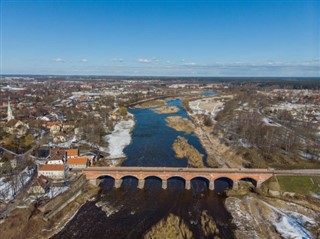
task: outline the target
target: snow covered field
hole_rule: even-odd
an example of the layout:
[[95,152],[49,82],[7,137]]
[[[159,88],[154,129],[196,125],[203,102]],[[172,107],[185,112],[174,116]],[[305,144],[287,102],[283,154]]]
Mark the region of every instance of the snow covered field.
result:
[[128,120],[126,121],[121,121],[117,123],[113,131],[110,135],[105,136],[105,139],[109,144],[107,151],[110,155],[109,156],[110,159],[120,158],[121,157],[125,157],[125,153],[124,155],[123,150],[127,145],[129,145],[131,141],[131,136],[130,132],[132,128],[134,125],[134,121],[132,120]]

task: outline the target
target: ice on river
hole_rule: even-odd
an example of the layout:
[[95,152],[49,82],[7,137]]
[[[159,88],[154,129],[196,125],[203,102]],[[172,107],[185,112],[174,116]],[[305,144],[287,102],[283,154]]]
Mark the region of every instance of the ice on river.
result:
[[115,125],[115,127],[113,131],[110,135],[105,136],[105,139],[109,144],[107,151],[109,154],[109,158],[113,159],[114,158],[126,157],[125,156],[124,152],[123,154],[123,149],[128,145],[130,144],[131,140],[131,135],[130,133],[131,129],[134,125],[134,121],[132,120],[129,120],[125,121],[121,121]]

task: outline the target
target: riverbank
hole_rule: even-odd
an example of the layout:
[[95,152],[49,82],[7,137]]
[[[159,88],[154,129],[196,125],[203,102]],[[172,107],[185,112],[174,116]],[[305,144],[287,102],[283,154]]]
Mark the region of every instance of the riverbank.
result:
[[[64,227],[72,218],[77,212],[84,203],[98,193],[98,188],[91,185],[87,183],[84,188],[82,193],[71,202],[53,217],[47,221],[43,220],[44,214],[38,210],[36,203],[31,206],[27,208],[18,208],[13,211],[9,218],[6,219],[0,224],[1,238],[12,239],[24,239],[33,238],[35,239],[50,238],[64,228]],[[62,199],[63,195],[56,197],[57,200]]]
[[303,204],[298,200],[292,199],[288,202],[286,199],[267,197],[262,195],[251,193],[249,193],[243,196],[230,196],[226,199],[225,204],[227,209],[231,214],[233,218],[233,223],[238,227],[235,231],[235,235],[237,239],[248,238],[318,238],[320,231],[320,223],[319,219],[320,215],[320,205],[303,200]]
[[[207,162],[210,167],[233,168],[242,168],[246,161],[230,147],[219,141],[219,136],[217,136],[212,134],[212,127],[207,127],[203,125],[198,124],[194,132],[199,139],[208,156]],[[190,117],[194,120],[192,121],[197,121],[197,118],[192,118],[193,116]]]
[[108,159],[112,160],[110,166],[116,166],[120,165],[123,160],[126,156],[123,151],[125,147],[131,143],[131,132],[133,128],[135,123],[134,120],[131,119],[127,120],[123,120],[117,123],[114,128],[113,132],[109,135],[105,136],[104,140],[109,143],[109,145],[107,149],[107,153],[109,154]]

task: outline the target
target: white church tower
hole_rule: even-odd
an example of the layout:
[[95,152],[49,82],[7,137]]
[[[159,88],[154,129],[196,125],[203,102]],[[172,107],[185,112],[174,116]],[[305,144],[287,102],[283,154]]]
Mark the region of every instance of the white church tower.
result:
[[10,96],[8,99],[8,103],[7,116],[7,120],[8,122],[13,119],[14,119],[13,113],[11,107],[10,100]]

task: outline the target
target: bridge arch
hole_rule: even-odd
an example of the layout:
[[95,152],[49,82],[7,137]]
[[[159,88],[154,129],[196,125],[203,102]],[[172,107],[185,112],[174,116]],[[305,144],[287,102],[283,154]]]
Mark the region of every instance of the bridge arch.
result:
[[234,181],[228,177],[227,177],[221,176],[223,177],[219,177],[214,180],[214,187],[217,192],[224,192],[229,189],[232,189],[234,185]]
[[114,187],[116,179],[111,175],[102,175],[98,177],[96,178],[98,179],[94,180],[96,185],[100,187],[103,190],[108,191],[106,190],[110,190]]
[[150,176],[146,176],[143,180],[144,180],[144,188],[147,190],[158,190],[162,188],[163,186],[163,179],[161,177],[157,176],[149,175]]
[[210,190],[212,186],[211,187],[210,179],[206,177],[202,176],[196,176],[192,178],[191,177],[190,184],[190,188],[185,187],[187,188],[185,189],[194,189],[192,190],[199,193],[202,192],[207,191],[208,187]]
[[125,175],[123,176],[119,179],[123,179],[121,180],[126,179],[133,178],[139,181],[139,178],[137,176],[133,175]]
[[113,179],[114,181],[116,178],[114,176],[106,174],[104,174],[99,176],[95,179],[99,180],[103,180],[109,178]]
[[250,183],[255,187],[257,187],[257,180],[253,179],[255,178],[249,177],[244,177],[239,180],[240,181],[249,182]]
[[[168,186],[175,186],[175,189],[178,190],[182,190],[187,187],[187,181],[184,177],[180,176],[178,176],[174,175],[176,176],[172,176],[168,178],[166,179],[168,180],[164,180],[167,182]],[[188,181],[189,183],[190,185],[190,181]],[[179,183],[180,182],[182,183]]]
[[120,187],[125,190],[128,191],[136,190],[137,186],[138,188],[142,187],[143,189],[143,185],[141,185],[139,186],[140,179],[135,175],[127,174],[129,175],[123,175],[118,182],[116,180],[115,185],[118,183],[118,184],[120,184],[115,187]]
[[162,182],[163,179],[161,177],[153,175],[151,175],[144,177],[144,180],[150,179],[154,179],[161,180]]

